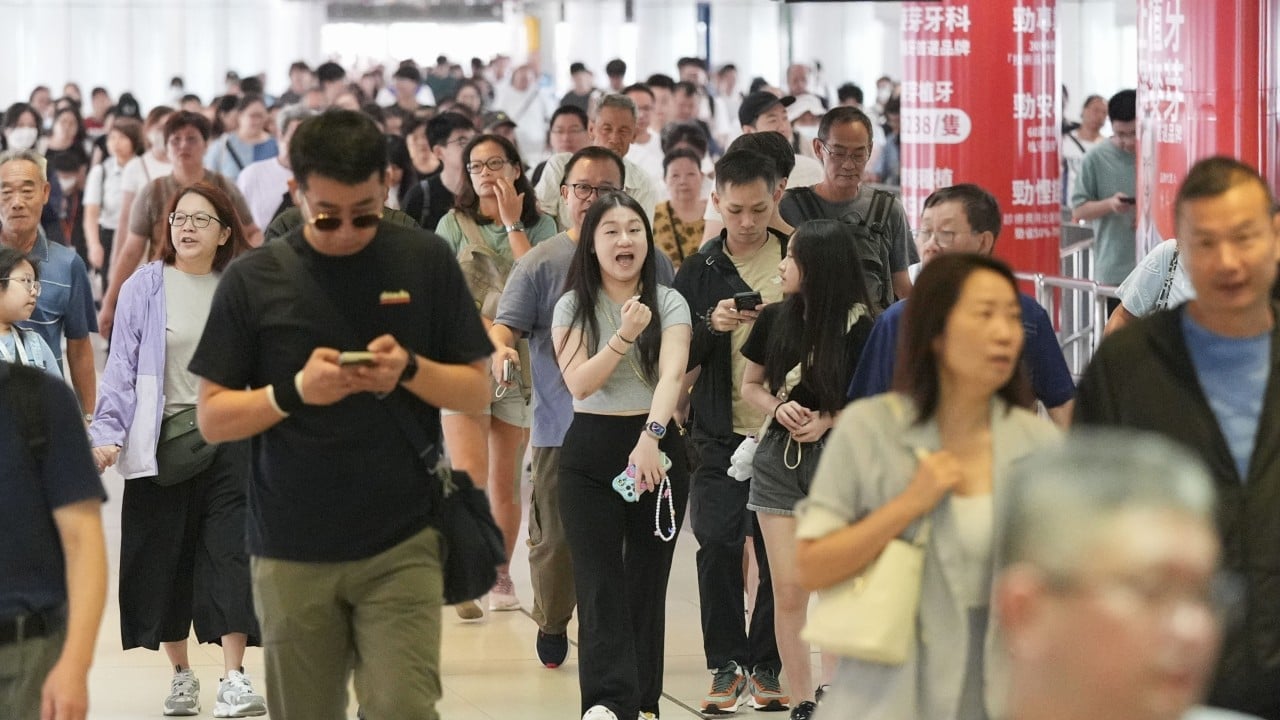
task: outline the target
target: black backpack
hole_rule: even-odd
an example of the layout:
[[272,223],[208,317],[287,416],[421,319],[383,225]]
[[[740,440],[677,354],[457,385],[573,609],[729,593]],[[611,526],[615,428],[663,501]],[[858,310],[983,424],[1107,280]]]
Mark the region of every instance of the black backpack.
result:
[[20,433],[23,439],[36,472],[40,473],[49,442],[45,420],[45,415],[40,396],[43,371],[28,367],[0,361],[0,409],[11,408]]
[[[867,217],[859,217],[854,213],[844,217],[837,218],[850,226],[862,268],[865,284],[876,315],[885,310],[894,302],[891,267],[886,264],[887,255],[882,249],[892,247],[888,234],[890,216],[893,208],[894,196],[891,192],[875,188]],[[827,216],[817,194],[809,187],[799,187],[786,190],[797,202],[803,216],[807,219],[819,219]]]

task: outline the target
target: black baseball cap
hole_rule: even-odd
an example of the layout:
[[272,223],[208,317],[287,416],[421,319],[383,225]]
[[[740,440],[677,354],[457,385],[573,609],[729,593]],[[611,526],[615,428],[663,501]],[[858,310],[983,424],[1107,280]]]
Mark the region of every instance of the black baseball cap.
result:
[[758,91],[745,96],[739,108],[738,117],[741,125],[753,125],[760,115],[772,108],[775,104],[781,104],[784,108],[796,102],[793,96],[779,97],[767,91]]
[[482,126],[486,132],[504,125],[508,125],[515,128],[518,124],[506,113],[502,111],[492,111],[484,114],[482,118]]

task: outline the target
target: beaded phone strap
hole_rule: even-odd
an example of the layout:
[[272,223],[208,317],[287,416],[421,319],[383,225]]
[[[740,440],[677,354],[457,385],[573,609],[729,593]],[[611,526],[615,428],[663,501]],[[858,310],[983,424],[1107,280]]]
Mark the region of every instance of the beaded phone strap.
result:
[[[677,531],[673,495],[671,489],[671,481],[665,474],[655,490],[657,495],[655,505],[655,526],[654,535],[665,542],[670,542],[675,538]],[[662,506],[664,498],[667,504],[670,530],[665,532],[662,527],[661,518]]]

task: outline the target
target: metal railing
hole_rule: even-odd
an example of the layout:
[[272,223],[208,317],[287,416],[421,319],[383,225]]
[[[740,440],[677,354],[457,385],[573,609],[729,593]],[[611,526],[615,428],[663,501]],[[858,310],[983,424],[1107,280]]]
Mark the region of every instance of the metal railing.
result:
[[1117,297],[1117,288],[1087,279],[1092,273],[1092,254],[1094,242],[1091,232],[1080,233],[1080,226],[1063,224],[1063,238],[1081,237],[1062,248],[1060,254],[1063,276],[1049,276],[1042,273],[1015,273],[1018,279],[1032,283],[1035,289],[1035,298],[1046,310],[1057,328],[1057,337],[1070,371],[1077,380],[1083,373],[1096,349],[1101,342],[1107,319],[1107,299]]

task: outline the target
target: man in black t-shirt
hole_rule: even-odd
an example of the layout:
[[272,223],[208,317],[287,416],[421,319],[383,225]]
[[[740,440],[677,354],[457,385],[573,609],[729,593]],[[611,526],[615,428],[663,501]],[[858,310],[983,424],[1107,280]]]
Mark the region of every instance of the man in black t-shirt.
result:
[[95,469],[77,403],[65,384],[38,369],[0,363],[0,504],[0,718],[40,718],[42,700],[56,713],[45,717],[84,719],[88,701],[86,680],[103,611],[107,582],[107,563],[101,513],[105,492]]
[[[386,143],[373,122],[357,112],[331,111],[301,124],[289,148],[305,225],[231,265],[222,277],[206,329],[189,369],[202,377],[198,416],[202,433],[213,442],[253,437],[254,469],[249,488],[248,548],[253,560],[254,595],[263,630],[269,712],[276,719],[334,720],[345,718],[347,680],[352,667],[361,705],[369,717],[437,718],[442,587],[440,534],[432,527],[436,497],[426,469],[388,408],[399,402],[434,442],[440,437],[439,406],[479,413],[489,398],[488,359],[492,350],[460,270],[446,244],[433,235],[379,221],[385,191]],[[366,351],[372,355],[356,364],[340,362],[341,351]],[[297,276],[320,287],[310,294]]]
[[439,171],[421,178],[418,184],[410,188],[404,199],[403,208],[423,229],[434,231],[440,219],[452,209],[456,194],[461,191],[463,183],[471,182],[463,166],[463,149],[477,133],[474,124],[466,116],[453,112],[444,112],[427,122],[426,135],[432,152],[440,161]]

